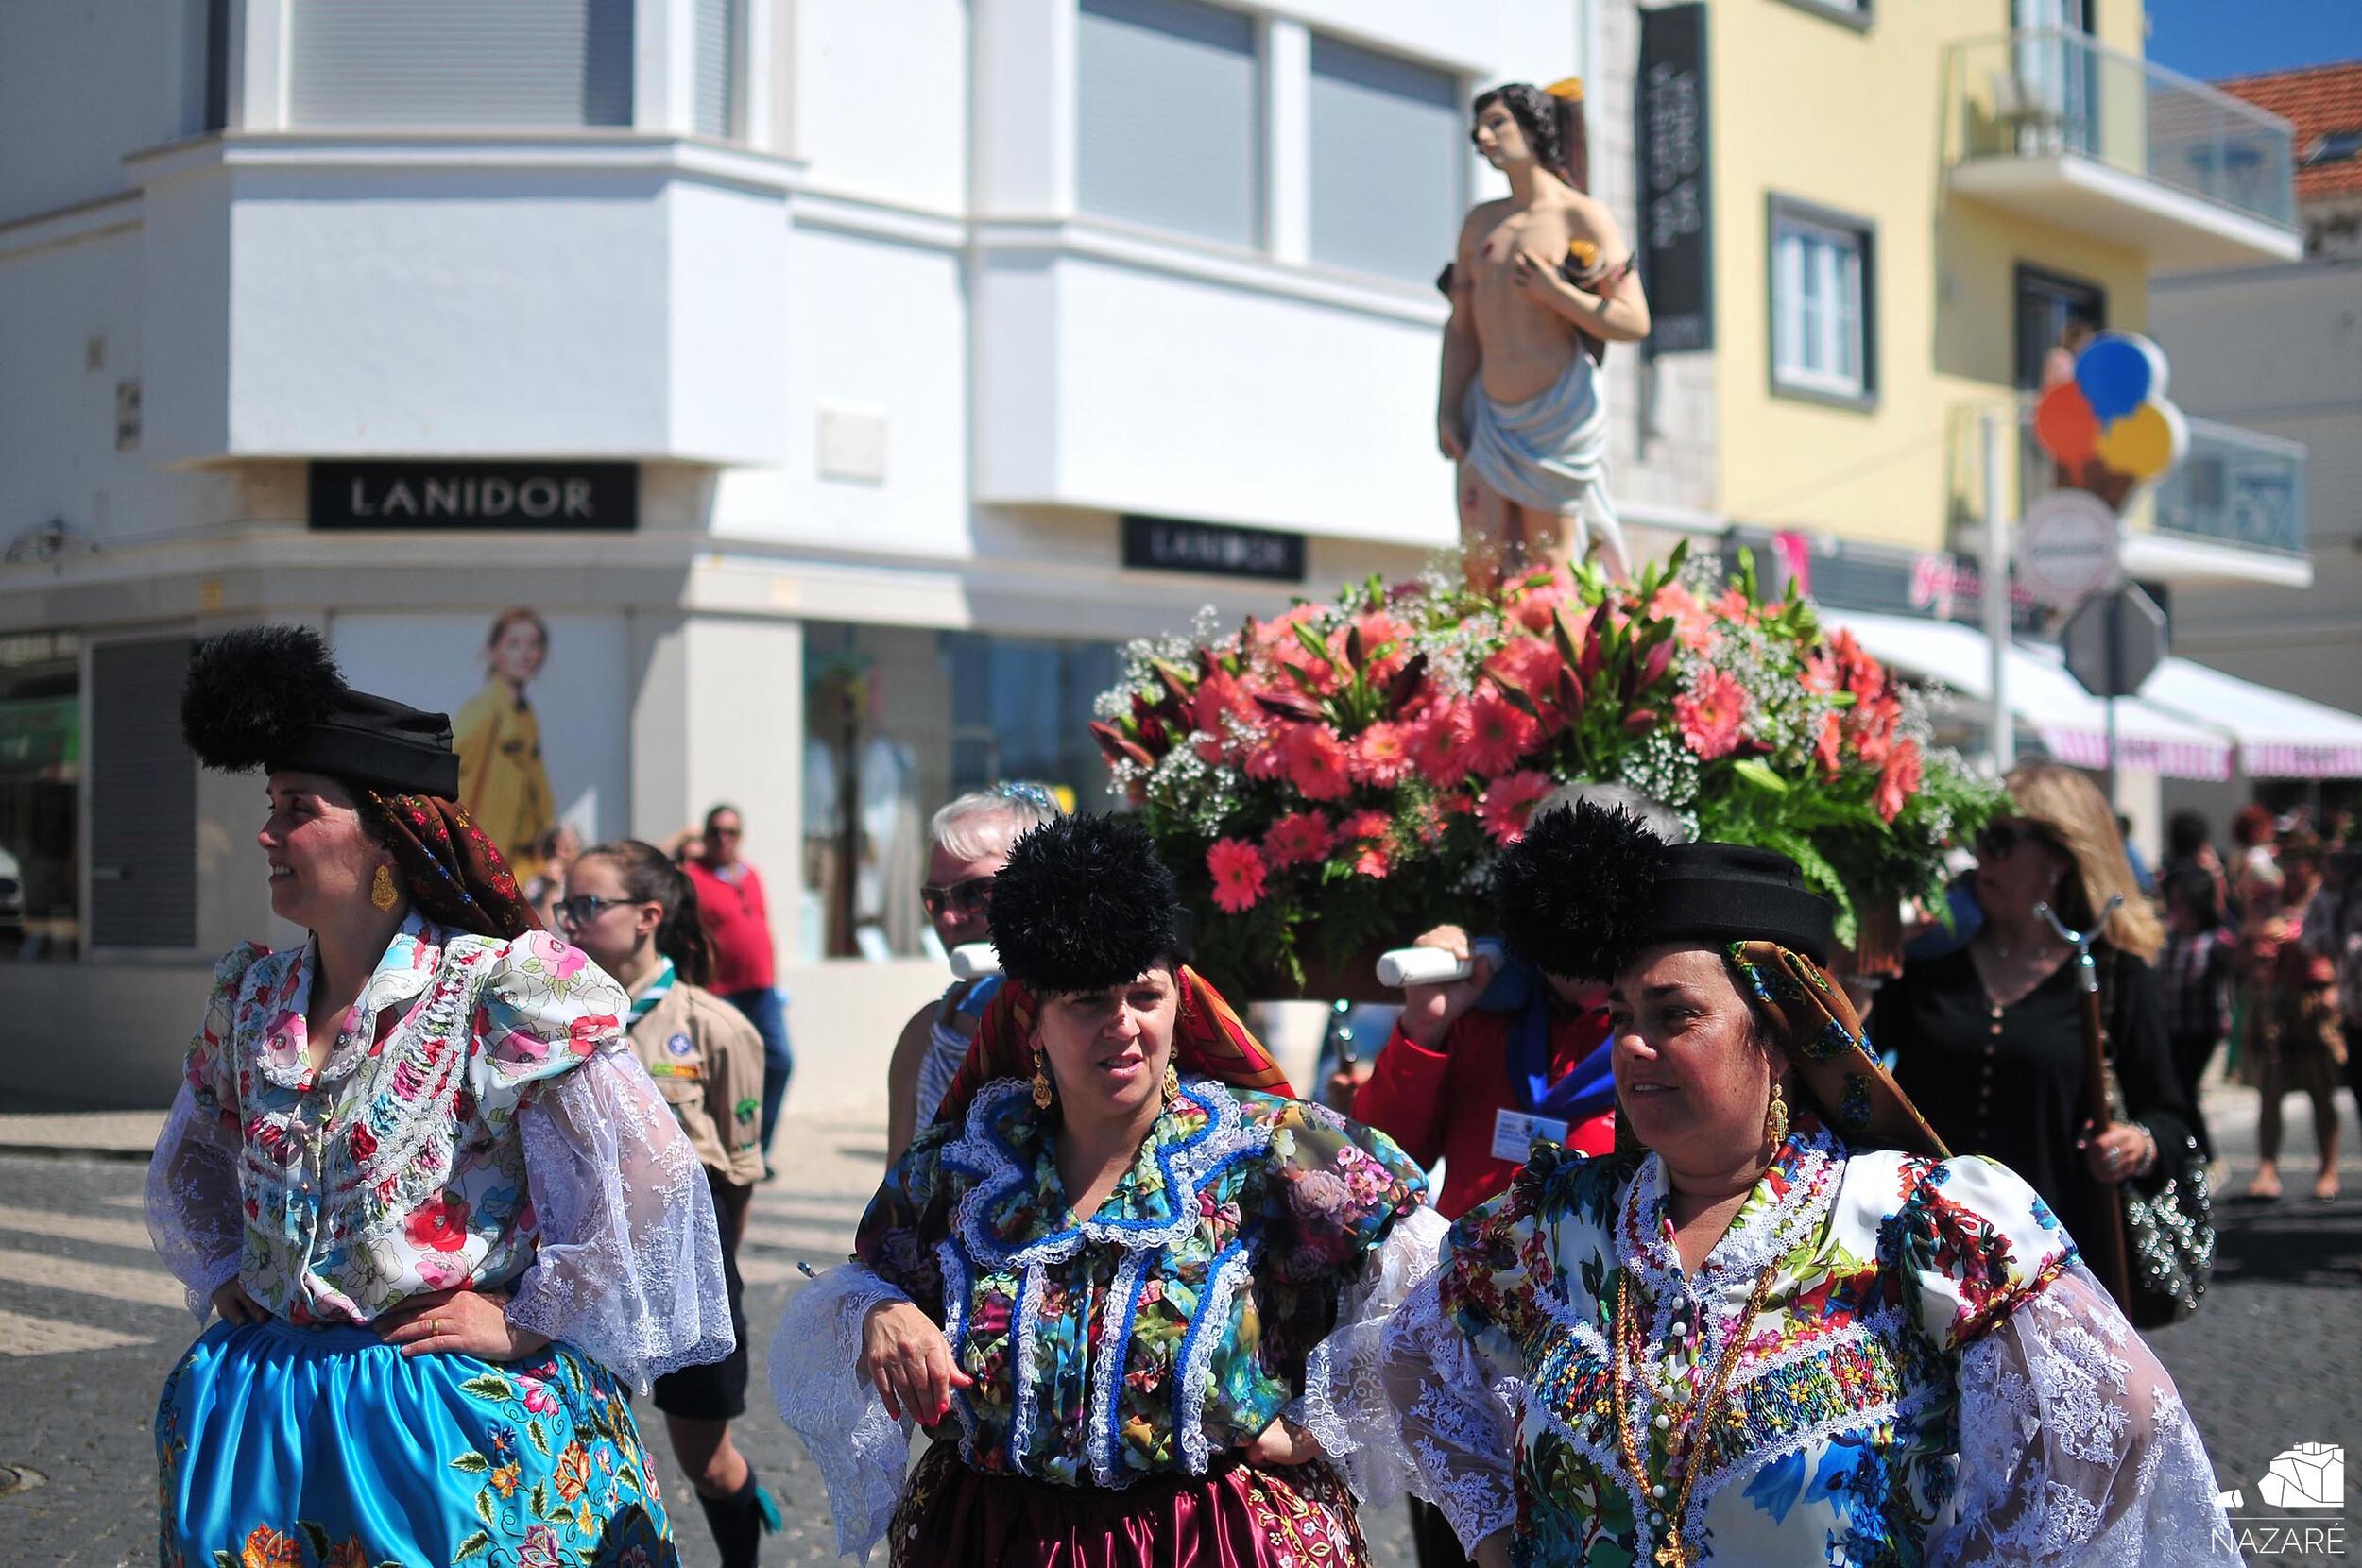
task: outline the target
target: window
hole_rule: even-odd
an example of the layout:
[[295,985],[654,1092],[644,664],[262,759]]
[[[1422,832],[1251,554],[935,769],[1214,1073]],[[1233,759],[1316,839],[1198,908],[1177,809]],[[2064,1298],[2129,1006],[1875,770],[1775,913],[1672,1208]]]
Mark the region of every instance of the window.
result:
[[78,640],[68,634],[38,634],[0,638],[0,962],[74,959],[81,946],[79,832],[82,765],[82,719]]
[[1260,81],[1254,23],[1246,16],[1189,0],[1082,0],[1078,27],[1077,196],[1081,211],[1243,247],[1261,242]]
[[1311,43],[1309,94],[1309,245],[1314,261],[1424,282],[1450,257],[1463,207],[1467,151],[1459,83],[1453,76],[1315,35]]
[[908,956],[924,951],[926,923],[916,896],[924,873],[927,822],[952,795],[1001,780],[1032,779],[1087,810],[1112,808],[1107,771],[1087,730],[1094,699],[1117,681],[1119,654],[1111,644],[820,622],[805,623],[806,739],[803,787],[805,963],[828,958]]
[[741,135],[737,86],[741,66],[745,0],[694,0],[694,80],[693,123],[697,133],[719,139],[732,139]]
[[1871,230],[1869,224],[1817,212],[1774,197],[1772,213],[1772,382],[1777,390],[1855,403],[1869,401],[1874,391]]
[[549,128],[630,125],[632,118],[633,0],[290,0],[290,123],[300,128]]
[[178,689],[186,673],[195,644],[187,637],[105,643],[92,649],[91,756],[91,879],[90,941],[96,946],[195,947],[197,763],[178,731]]

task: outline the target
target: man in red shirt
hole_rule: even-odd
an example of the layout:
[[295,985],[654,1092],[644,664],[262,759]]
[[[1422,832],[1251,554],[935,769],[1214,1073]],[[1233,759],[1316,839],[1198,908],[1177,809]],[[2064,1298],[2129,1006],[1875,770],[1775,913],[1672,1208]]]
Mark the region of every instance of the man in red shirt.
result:
[[[1518,964],[1499,978],[1493,958],[1480,950],[1467,980],[1405,988],[1402,1014],[1368,1077],[1353,1095],[1351,1116],[1384,1132],[1422,1165],[1445,1164],[1444,1185],[1435,1206],[1452,1220],[1506,1188],[1536,1139],[1559,1143],[1590,1155],[1613,1149],[1613,1112],[1597,1108],[1602,1094],[1612,1102],[1612,1082],[1605,1071],[1581,1072],[1608,1037],[1604,984],[1549,976]],[[1446,925],[1421,935],[1415,944],[1470,957],[1469,938],[1460,927]],[[1504,979],[1499,993],[1487,997],[1497,978]]]
[[729,805],[715,805],[705,818],[701,853],[685,866],[696,888],[701,924],[712,947],[713,972],[709,989],[732,1003],[754,1026],[763,1040],[765,1066],[760,1136],[769,1174],[768,1150],[794,1066],[783,999],[775,983],[775,950],[762,882],[754,867],[738,857],[744,834],[739,811]]

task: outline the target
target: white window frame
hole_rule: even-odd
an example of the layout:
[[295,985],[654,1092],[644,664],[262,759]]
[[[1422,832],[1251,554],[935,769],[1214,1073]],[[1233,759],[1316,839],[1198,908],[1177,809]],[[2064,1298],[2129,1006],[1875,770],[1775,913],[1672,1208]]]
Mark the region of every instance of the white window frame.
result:
[[[1873,405],[1876,397],[1875,265],[1874,226],[1868,221],[1772,196],[1767,224],[1770,299],[1770,364],[1772,385],[1778,392],[1856,406]],[[1814,273],[1810,287],[1799,268]]]

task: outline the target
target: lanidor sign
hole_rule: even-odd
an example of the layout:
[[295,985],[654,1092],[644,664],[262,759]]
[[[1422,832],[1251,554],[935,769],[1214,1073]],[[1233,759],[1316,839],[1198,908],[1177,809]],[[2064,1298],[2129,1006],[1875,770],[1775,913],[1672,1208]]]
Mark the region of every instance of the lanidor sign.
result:
[[624,462],[321,461],[309,467],[309,523],[314,529],[632,530],[637,523],[637,465]]

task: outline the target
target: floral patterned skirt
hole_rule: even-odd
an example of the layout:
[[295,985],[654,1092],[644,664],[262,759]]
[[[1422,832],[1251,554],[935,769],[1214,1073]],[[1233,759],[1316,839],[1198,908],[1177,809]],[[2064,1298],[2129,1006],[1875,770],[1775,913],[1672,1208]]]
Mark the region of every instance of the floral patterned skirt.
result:
[[1121,1491],[1069,1488],[970,1470],[952,1442],[940,1442],[924,1457],[910,1481],[887,1535],[894,1568],[1369,1568],[1350,1491],[1326,1463],[1266,1470],[1233,1462],[1203,1476],[1156,1476]]
[[439,1353],[408,1358],[363,1328],[300,1328],[276,1320],[242,1327],[216,1322],[194,1343],[165,1382],[155,1424],[159,1459],[160,1561],[168,1568],[433,1568],[470,1563],[501,1568],[677,1568],[677,1553],[622,1388],[605,1371],[562,1344],[513,1363]]

